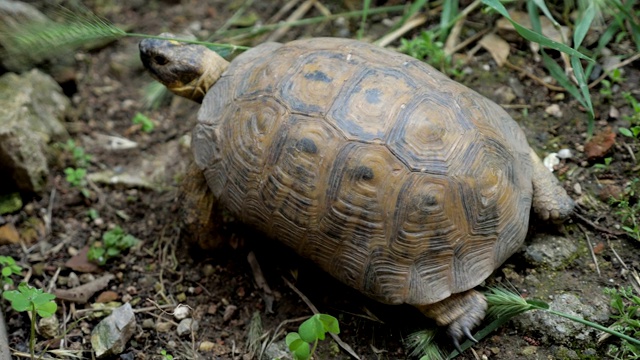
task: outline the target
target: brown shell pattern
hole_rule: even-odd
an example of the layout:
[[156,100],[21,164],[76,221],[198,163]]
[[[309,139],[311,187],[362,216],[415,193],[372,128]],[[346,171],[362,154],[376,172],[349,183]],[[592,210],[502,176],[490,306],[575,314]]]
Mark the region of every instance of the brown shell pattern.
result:
[[383,303],[427,305],[478,285],[522,244],[527,230],[532,191],[529,147],[520,128],[499,106],[415,59],[384,49],[349,40],[324,38],[297,41],[284,45],[270,43],[254,48],[234,60],[225,74],[206,95],[193,136],[196,163],[204,170],[209,186],[221,202],[242,221],[255,226],[309,258],[338,279]]

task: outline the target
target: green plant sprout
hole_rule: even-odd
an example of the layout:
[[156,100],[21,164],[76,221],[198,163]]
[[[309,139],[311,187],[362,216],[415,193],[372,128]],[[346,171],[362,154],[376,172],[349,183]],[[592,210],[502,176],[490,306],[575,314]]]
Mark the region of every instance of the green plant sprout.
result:
[[[636,339],[640,339],[640,298],[634,294],[632,288],[628,288],[614,289],[608,288],[603,291],[611,298],[610,306],[615,310],[616,314],[611,315],[611,318],[617,320],[610,327],[610,328]],[[617,359],[636,359],[640,357],[640,347],[637,343],[633,344],[623,338],[619,347],[615,345],[611,345],[608,350],[608,354],[613,356]]]
[[288,334],[285,339],[287,345],[296,360],[306,360],[311,358],[317,347],[318,340],[324,340],[327,332],[335,334],[340,333],[338,321],[335,317],[325,314],[315,314],[303,322],[299,327],[298,332],[292,332]]
[[608,170],[612,162],[613,158],[611,157],[608,157],[604,158],[604,163],[597,163],[593,165],[593,168],[599,170],[604,171]]
[[40,289],[33,288],[25,283],[20,283],[17,290],[7,291],[3,292],[3,297],[11,303],[11,307],[16,311],[21,312],[27,311],[30,313],[31,325],[31,332],[29,345],[31,358],[35,360],[35,344],[36,336],[35,332],[36,314],[44,318],[50,317],[57,311],[57,305],[54,300],[56,295],[47,293]]
[[612,72],[608,74],[609,79],[603,79],[601,82],[602,87],[599,92],[607,99],[611,99],[613,95],[613,91],[612,87],[614,83],[623,83],[624,79],[621,72],[619,68],[615,68]]
[[639,138],[640,132],[640,102],[628,92],[623,92],[622,95],[628,102],[632,109],[632,114],[629,116],[625,116],[624,119],[630,122],[631,126],[628,128],[623,127],[619,128],[619,132],[623,135],[632,138]]
[[133,124],[139,124],[141,125],[141,129],[142,131],[147,133],[152,132],[155,126],[152,120],[143,114],[138,112],[133,118],[132,121]]
[[88,198],[90,195],[87,185],[88,183],[86,179],[87,170],[84,168],[73,168],[69,167],[64,169],[65,177],[66,181],[73,187],[78,188],[83,195]]
[[640,178],[634,178],[625,188],[624,194],[618,199],[612,198],[611,200],[611,204],[617,207],[616,213],[620,218],[622,224],[622,228],[627,234],[635,239],[635,240],[640,241],[640,218],[638,214],[640,214],[640,202],[634,197],[637,195],[640,184]]
[[105,265],[108,260],[117,256],[123,251],[128,249],[138,244],[140,240],[130,234],[126,234],[122,228],[117,226],[112,229],[104,233],[102,237],[102,242],[97,241],[92,244],[87,255],[89,260],[101,265]]
[[163,360],[172,360],[175,358],[172,355],[168,354],[166,350],[163,349],[159,351],[161,355]]
[[[1,271],[2,279],[2,284],[8,284],[12,285],[14,283],[10,276],[15,275],[20,275],[22,268],[18,266],[13,258],[9,256],[0,256],[0,266],[2,267]],[[0,289],[1,292],[1,286]]]
[[455,76],[461,75],[460,71],[457,68],[456,64],[451,64],[451,58],[445,55],[443,42],[439,41],[435,32],[431,31],[423,31],[420,35],[410,40],[405,39],[401,39],[401,44],[400,51],[419,60],[424,61],[448,74]]
[[86,168],[92,158],[92,156],[86,153],[83,148],[77,145],[74,140],[70,139],[63,146],[66,151],[70,152],[72,156],[75,163],[76,167],[81,168]]

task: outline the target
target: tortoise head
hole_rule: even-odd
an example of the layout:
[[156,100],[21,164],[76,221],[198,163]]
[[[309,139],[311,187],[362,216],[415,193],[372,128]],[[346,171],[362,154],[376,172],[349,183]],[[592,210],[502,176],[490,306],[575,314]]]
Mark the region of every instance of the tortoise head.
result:
[[[139,43],[140,58],[146,69],[151,73],[152,77],[163,84],[174,93],[197,102],[201,103],[204,96],[210,87],[217,81],[228,66],[228,62],[216,53],[201,45],[189,44],[175,40],[159,39],[144,39]],[[171,38],[177,38],[171,34],[163,33],[160,37]]]

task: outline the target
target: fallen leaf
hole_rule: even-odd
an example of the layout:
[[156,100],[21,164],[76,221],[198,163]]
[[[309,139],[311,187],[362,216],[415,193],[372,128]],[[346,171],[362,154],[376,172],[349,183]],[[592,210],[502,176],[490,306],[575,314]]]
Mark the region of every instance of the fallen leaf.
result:
[[595,135],[591,140],[586,143],[584,147],[584,151],[588,159],[592,160],[604,157],[615,143],[615,139],[616,135],[609,126],[601,132]]
[[20,235],[15,227],[12,223],[8,223],[0,227],[0,245],[4,245],[15,244],[19,243],[20,239]]
[[100,303],[110,303],[108,302],[116,301],[119,297],[118,293],[117,293],[113,291],[109,290],[103,292],[99,294],[95,302]]
[[479,43],[482,47],[490,53],[492,57],[499,67],[502,67],[507,60],[510,52],[510,47],[508,43],[503,39],[499,36],[493,33],[490,33],[484,36],[483,36]]
[[80,250],[77,254],[70,258],[65,264],[65,266],[77,272],[90,273],[99,272],[99,266],[94,263],[89,261],[87,255],[89,250],[89,246],[85,246],[84,248]]

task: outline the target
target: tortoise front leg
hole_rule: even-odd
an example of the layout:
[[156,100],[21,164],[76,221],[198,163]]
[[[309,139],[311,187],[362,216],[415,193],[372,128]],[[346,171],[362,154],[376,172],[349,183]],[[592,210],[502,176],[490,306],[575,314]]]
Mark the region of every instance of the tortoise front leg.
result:
[[220,247],[224,242],[222,235],[223,218],[219,209],[217,201],[208,186],[202,170],[201,171],[192,160],[189,165],[179,190],[178,199],[180,206],[180,210],[179,214],[181,222],[181,227],[184,234],[183,238],[189,243],[197,245],[200,249],[212,249]]
[[439,326],[446,326],[448,335],[451,339],[455,348],[461,353],[459,342],[463,335],[474,342],[477,342],[471,334],[471,330],[483,320],[487,309],[487,303],[485,297],[478,291],[472,289],[461,293],[453,294],[449,297],[439,302],[423,306],[418,306],[418,309],[428,317],[434,319]]

